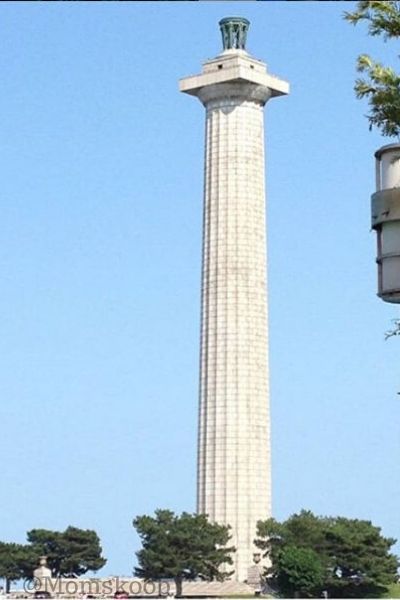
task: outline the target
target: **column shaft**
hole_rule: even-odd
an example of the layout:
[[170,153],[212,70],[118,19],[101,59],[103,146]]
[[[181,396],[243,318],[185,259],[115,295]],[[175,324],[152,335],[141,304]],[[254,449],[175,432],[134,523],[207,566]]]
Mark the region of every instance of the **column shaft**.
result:
[[238,548],[235,557],[235,579],[244,580],[252,560],[257,520],[267,518],[271,513],[270,448],[268,388],[266,257],[263,102],[233,98],[208,101],[206,119],[205,182],[203,237],[200,394],[198,461],[198,511],[209,515],[211,520],[232,525],[232,544]]

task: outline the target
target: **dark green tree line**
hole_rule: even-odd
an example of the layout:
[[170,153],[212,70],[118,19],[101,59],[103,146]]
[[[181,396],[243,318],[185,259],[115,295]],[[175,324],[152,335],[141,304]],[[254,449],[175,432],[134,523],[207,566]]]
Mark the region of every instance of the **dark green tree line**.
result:
[[389,586],[397,581],[399,561],[390,551],[396,540],[382,536],[380,529],[368,521],[341,517],[319,517],[308,511],[303,511],[280,523],[273,519],[259,522],[256,544],[271,561],[271,567],[267,573],[285,595],[292,597],[297,593],[304,597],[320,597],[324,589],[332,598],[344,598],[379,597],[385,594]]

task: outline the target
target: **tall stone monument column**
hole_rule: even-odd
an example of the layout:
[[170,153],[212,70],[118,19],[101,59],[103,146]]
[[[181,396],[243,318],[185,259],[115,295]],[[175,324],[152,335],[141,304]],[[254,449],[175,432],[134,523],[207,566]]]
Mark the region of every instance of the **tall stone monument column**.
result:
[[200,400],[198,449],[197,511],[208,514],[212,521],[232,525],[232,544],[238,548],[234,558],[235,580],[244,581],[252,564],[257,521],[271,516],[271,494],[266,261],[265,194],[263,106],[271,98],[286,94],[290,91],[287,83],[267,73],[266,65],[248,54],[245,45],[249,22],[243,18],[225,18],[220,21],[223,43],[223,53],[204,64],[201,75],[188,77],[180,81],[180,90],[198,98],[206,109],[205,163],[201,320]]

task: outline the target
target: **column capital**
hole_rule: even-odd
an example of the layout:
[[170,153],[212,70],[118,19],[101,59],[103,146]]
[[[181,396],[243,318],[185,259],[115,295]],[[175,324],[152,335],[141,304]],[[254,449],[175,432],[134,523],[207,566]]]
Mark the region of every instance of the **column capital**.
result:
[[197,91],[196,95],[206,108],[213,108],[213,105],[218,106],[231,105],[238,105],[244,102],[253,102],[262,106],[271,98],[271,89],[266,86],[241,80],[229,82],[209,85],[202,87]]
[[202,98],[209,95],[205,88],[212,88],[212,93],[216,93],[217,86],[226,85],[231,85],[233,90],[240,94],[247,84],[249,91],[264,88],[268,90],[264,104],[269,98],[289,94],[289,84],[285,81],[268,73],[265,63],[253,58],[241,49],[225,52],[215,58],[204,63],[202,73],[198,75],[191,76],[181,79],[179,83],[180,91],[198,97],[204,103]]

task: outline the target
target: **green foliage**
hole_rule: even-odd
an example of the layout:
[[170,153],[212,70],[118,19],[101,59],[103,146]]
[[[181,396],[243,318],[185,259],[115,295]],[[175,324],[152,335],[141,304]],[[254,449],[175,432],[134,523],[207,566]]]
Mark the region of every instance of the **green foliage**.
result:
[[[305,580],[310,587],[302,593],[310,594],[315,583],[316,593],[318,597],[323,590],[327,590],[330,597],[378,597],[385,594],[389,586],[397,580],[398,558],[390,553],[391,546],[395,543],[394,539],[382,537],[380,529],[368,521],[338,517],[318,517],[307,511],[302,511],[281,524],[271,519],[258,523],[258,537],[255,543],[271,561],[272,565],[268,573],[278,585],[284,583],[286,594],[290,588],[293,593],[295,586],[299,592]],[[295,556],[292,549],[311,550],[315,557],[315,570],[311,571],[312,553],[305,556]],[[322,581],[317,582],[320,567],[322,571]]]
[[378,127],[384,135],[393,137],[400,135],[400,78],[391,67],[385,67],[380,63],[374,61],[367,55],[363,55],[358,58],[357,66],[357,70],[367,74],[368,79],[358,78],[355,83],[355,91],[358,98],[367,98],[369,102],[370,112],[368,117],[370,125],[370,130],[374,126]]
[[54,577],[72,577],[82,575],[88,571],[95,571],[103,567],[106,561],[101,555],[102,551],[98,536],[94,531],[75,528],[70,526],[64,532],[60,532],[41,529],[34,529],[27,533],[28,544],[24,545],[12,543],[0,542],[0,578],[5,578],[8,590],[12,581],[23,579],[32,579],[34,569],[39,565],[39,557],[46,554],[48,565]]
[[232,547],[226,547],[230,539],[229,527],[209,522],[206,515],[190,514],[185,512],[179,516],[168,510],[157,510],[154,517],[145,515],[136,517],[132,523],[141,539],[142,549],[137,552],[139,566],[135,568],[135,575],[148,579],[170,578],[175,580],[178,597],[182,592],[182,580],[194,580],[199,577],[206,580],[223,580],[233,574],[219,570],[222,566],[232,564],[231,553],[236,550]]
[[293,546],[285,546],[278,555],[277,583],[279,590],[287,597],[294,597],[297,591],[302,598],[311,598],[317,596],[323,585],[324,577],[324,569],[315,551],[307,548],[300,548]]
[[386,593],[384,597],[387,598],[395,599],[400,598],[400,584],[398,583],[390,586],[387,593]]
[[368,24],[368,31],[371,36],[383,35],[384,39],[396,38],[400,36],[400,2],[392,1],[358,1],[356,10],[352,12],[345,12],[345,18],[354,25],[361,21],[366,21]]
[[26,573],[29,572],[31,578],[33,569],[37,564],[35,554],[30,546],[21,544],[0,542],[0,578],[4,578],[6,581],[6,588],[8,592],[12,582],[26,577]]
[[326,541],[324,535],[323,518],[317,517],[309,511],[303,511],[299,514],[295,514],[282,524],[271,518],[258,523],[256,544],[271,560],[272,566],[267,572],[268,575],[277,576],[277,566],[279,562],[279,557],[282,550],[285,546],[291,546],[314,549],[319,554],[326,549]]
[[[358,98],[367,98],[370,109],[368,116],[370,129],[375,126],[386,136],[395,137],[400,135],[400,76],[391,68],[383,65],[365,54],[358,57],[357,68],[358,72],[363,73],[366,77],[357,79],[355,83],[355,93]],[[369,34],[373,36],[381,35],[385,41],[392,38],[398,38],[400,34],[400,2],[376,1],[359,1],[355,12],[345,12],[345,19],[354,25],[362,21],[367,22]]]
[[34,529],[28,532],[27,537],[33,551],[37,558],[42,555],[47,555],[47,563],[54,577],[71,577],[83,575],[88,571],[96,571],[104,566],[107,560],[102,557],[102,550],[99,538],[95,531],[91,530],[85,530],[70,526],[63,532],[53,531],[42,529]]

